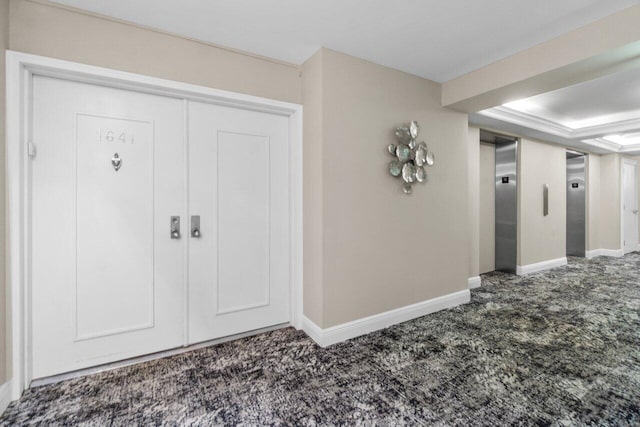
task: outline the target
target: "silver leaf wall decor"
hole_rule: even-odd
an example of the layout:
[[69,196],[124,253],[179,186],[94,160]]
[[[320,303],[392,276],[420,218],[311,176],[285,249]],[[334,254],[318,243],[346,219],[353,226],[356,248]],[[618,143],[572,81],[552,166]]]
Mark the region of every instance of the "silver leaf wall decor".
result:
[[419,132],[419,126],[416,120],[408,124],[404,124],[400,127],[396,128],[395,133],[397,140],[397,144],[389,144],[387,148],[390,155],[394,156],[393,160],[388,163],[388,172],[394,177],[400,177],[403,181],[403,192],[409,196],[412,192],[412,185],[415,183],[423,183],[427,181],[427,177],[426,166],[434,166],[434,154],[428,150],[426,142],[416,142]]

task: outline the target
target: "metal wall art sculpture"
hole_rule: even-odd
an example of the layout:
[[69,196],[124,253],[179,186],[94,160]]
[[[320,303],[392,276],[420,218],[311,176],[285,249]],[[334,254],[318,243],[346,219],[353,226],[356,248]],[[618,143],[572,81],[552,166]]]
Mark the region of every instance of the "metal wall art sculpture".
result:
[[428,150],[425,142],[415,143],[419,133],[419,126],[417,121],[413,121],[409,124],[402,125],[395,130],[395,134],[398,140],[398,144],[390,144],[387,151],[395,158],[388,164],[388,169],[390,174],[395,177],[401,177],[403,181],[403,192],[409,196],[412,192],[412,183],[423,183],[427,181],[427,175],[425,167],[434,165],[434,154]]

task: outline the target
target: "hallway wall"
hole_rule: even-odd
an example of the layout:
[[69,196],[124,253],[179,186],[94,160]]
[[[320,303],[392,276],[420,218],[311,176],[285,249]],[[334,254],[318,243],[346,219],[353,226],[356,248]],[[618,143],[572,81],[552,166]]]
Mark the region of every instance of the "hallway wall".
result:
[[303,65],[302,72],[303,83],[302,87],[304,108],[303,121],[303,155],[304,173],[303,186],[303,201],[304,221],[303,228],[304,240],[303,245],[304,257],[303,274],[304,290],[303,294],[304,302],[304,315],[318,325],[323,325],[323,167],[323,59],[323,50],[320,50]]
[[619,250],[622,248],[621,241],[620,221],[621,159],[620,154],[608,154],[601,156],[600,162],[600,204],[601,208],[600,213],[599,242],[601,249]]
[[96,15],[89,12],[72,10],[59,5],[23,0],[10,0],[10,49],[18,51],[137,73],[210,87],[292,102],[301,103],[301,90],[300,67],[275,60],[170,34]]
[[[322,50],[311,59],[319,62],[319,70],[314,71],[322,86],[320,108],[314,107],[315,118],[305,109],[305,125],[321,121],[321,155],[313,156],[311,164],[305,164],[305,180],[308,170],[322,170],[321,202],[313,202],[322,220],[322,231],[308,238],[322,237],[322,241],[308,243],[322,248],[322,300],[320,328],[326,328],[361,318],[467,289],[469,254],[468,182],[467,173],[468,127],[466,115],[440,107],[440,84],[326,49]],[[435,154],[436,165],[428,168],[428,183],[415,185],[411,197],[402,193],[400,180],[387,174],[387,165],[392,158],[386,150],[387,144],[395,142],[394,127],[416,119],[421,126],[420,137]],[[314,85],[305,81],[305,89]]]
[[[519,148],[520,169],[519,176],[519,219],[518,223],[519,233],[519,242],[518,265],[523,266],[566,257],[566,151],[564,147],[522,138]],[[543,216],[543,184],[549,184],[549,215]]]
[[468,278],[478,277],[481,272],[479,264],[482,250],[480,244],[480,234],[484,225],[481,220],[478,214],[482,202],[479,190],[481,164],[480,163],[480,149],[479,138],[480,140],[479,128],[470,127],[468,134],[468,154],[467,158],[468,188],[469,201],[468,205],[469,213],[469,267]]
[[587,192],[586,196],[587,208],[586,219],[587,223],[586,236],[586,251],[593,251],[601,248],[600,243],[600,223],[601,199],[600,195],[601,191],[600,178],[601,171],[600,166],[601,156],[596,154],[588,154],[586,164]]

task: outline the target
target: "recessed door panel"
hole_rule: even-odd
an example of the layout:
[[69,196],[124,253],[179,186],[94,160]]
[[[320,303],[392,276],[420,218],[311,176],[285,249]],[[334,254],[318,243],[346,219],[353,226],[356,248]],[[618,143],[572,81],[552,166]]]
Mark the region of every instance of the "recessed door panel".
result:
[[194,102],[189,103],[190,215],[200,216],[200,236],[189,238],[189,342],[194,343],[288,322],[290,317],[289,191],[289,148],[288,121],[286,117]]
[[84,339],[153,327],[154,302],[153,227],[154,210],[153,201],[153,175],[154,153],[153,123],[126,119],[117,119],[96,115],[78,114],[76,120],[77,216],[76,303],[77,331],[76,339]]
[[184,104],[180,100],[40,76],[33,78],[33,113],[32,139],[38,151],[30,163],[31,183],[31,291],[33,378],[44,377],[176,347],[184,344],[184,265],[185,241],[169,239],[169,219],[171,215],[185,216]]
[[[270,257],[270,208],[269,186],[270,176],[269,137],[232,133],[221,131],[218,135],[218,251],[217,315],[269,305],[269,295],[270,279],[269,271]],[[252,159],[246,171],[237,159]],[[247,269],[246,260],[251,260],[250,268]]]

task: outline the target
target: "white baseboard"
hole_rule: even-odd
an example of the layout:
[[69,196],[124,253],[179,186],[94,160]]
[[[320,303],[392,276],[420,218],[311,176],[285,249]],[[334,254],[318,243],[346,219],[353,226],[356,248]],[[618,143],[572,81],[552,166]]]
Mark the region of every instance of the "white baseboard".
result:
[[623,257],[624,255],[624,249],[600,249],[601,253],[600,254],[601,256],[618,257]]
[[479,276],[474,276],[476,277],[472,277],[468,278],[468,287],[469,289],[473,289],[477,288],[481,286],[481,277]]
[[537,263],[521,266],[517,266],[516,271],[516,275],[524,275],[542,271],[562,266],[567,265],[567,257],[562,258],[554,259]]
[[601,249],[595,249],[593,250],[589,250],[585,251],[585,256],[587,259],[591,259],[596,257],[601,256]]
[[[594,250],[586,251],[585,256],[589,259],[600,256],[619,257],[624,256],[624,249],[596,249]],[[640,251],[640,245],[639,248]]]
[[323,329],[305,316],[303,320],[303,331],[320,346],[324,347],[376,331],[400,323],[445,309],[468,303],[470,299],[470,292],[468,289],[418,303],[342,324]]
[[3,383],[5,384],[0,385],[0,415],[2,415],[9,405],[11,401],[11,391],[10,382]]

